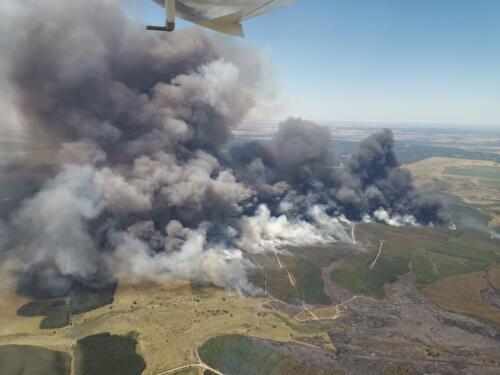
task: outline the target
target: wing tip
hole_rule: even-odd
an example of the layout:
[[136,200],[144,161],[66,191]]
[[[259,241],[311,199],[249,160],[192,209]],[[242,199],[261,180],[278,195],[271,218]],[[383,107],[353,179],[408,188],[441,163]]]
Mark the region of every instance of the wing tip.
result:
[[218,22],[214,20],[207,20],[209,21],[200,22],[199,25],[206,27],[215,31],[229,35],[240,37],[244,38],[245,36],[244,30],[242,24],[239,22]]

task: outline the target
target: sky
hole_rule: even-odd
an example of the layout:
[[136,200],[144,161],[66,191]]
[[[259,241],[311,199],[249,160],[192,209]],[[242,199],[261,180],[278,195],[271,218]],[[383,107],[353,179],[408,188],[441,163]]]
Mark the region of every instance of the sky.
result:
[[[257,46],[272,63],[281,106],[274,116],[278,117],[291,115],[318,121],[358,121],[404,123],[471,124],[500,127],[500,0],[298,0],[294,5],[245,22],[246,38],[237,42]],[[161,9],[153,1],[123,0],[128,13],[139,22],[162,24],[164,16]],[[180,22],[179,27],[190,27],[186,22]]]

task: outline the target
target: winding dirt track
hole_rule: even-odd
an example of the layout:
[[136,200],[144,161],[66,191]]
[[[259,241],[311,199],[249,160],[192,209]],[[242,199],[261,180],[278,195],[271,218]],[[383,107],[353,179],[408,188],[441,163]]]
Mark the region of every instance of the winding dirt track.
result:
[[383,248],[384,241],[382,240],[381,239],[377,256],[376,257],[372,263],[369,268],[372,269],[374,268],[382,252]]
[[189,364],[181,366],[161,372],[155,375],[165,375],[174,373],[182,370],[194,368],[200,368],[204,370],[208,370],[218,375],[226,375],[221,372],[209,366],[202,361],[198,353],[198,350],[195,350],[195,354],[199,361],[199,363]]

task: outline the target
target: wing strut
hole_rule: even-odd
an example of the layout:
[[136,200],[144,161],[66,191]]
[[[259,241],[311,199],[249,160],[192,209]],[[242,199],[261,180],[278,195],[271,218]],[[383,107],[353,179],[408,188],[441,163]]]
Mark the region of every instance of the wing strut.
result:
[[163,0],[165,1],[164,8],[165,6],[166,21],[165,26],[147,26],[147,30],[158,31],[167,31],[169,32],[174,31],[175,27],[176,9],[176,0]]

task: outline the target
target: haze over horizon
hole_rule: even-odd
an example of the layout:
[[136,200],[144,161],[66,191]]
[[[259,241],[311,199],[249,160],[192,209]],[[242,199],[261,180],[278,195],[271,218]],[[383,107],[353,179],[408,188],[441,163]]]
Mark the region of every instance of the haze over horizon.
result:
[[[298,116],[317,121],[337,121],[407,123],[468,124],[495,127],[500,125],[500,67],[497,63],[500,59],[500,2],[458,0],[406,2],[386,0],[368,2],[359,0],[307,1],[300,0],[292,6],[245,22],[246,38],[235,42],[250,44],[263,51],[273,67],[280,105],[271,114],[276,118]],[[125,0],[128,15],[139,23],[161,22],[163,16],[160,8],[151,1],[138,3],[131,0]],[[180,28],[188,26],[186,22],[180,22]]]

